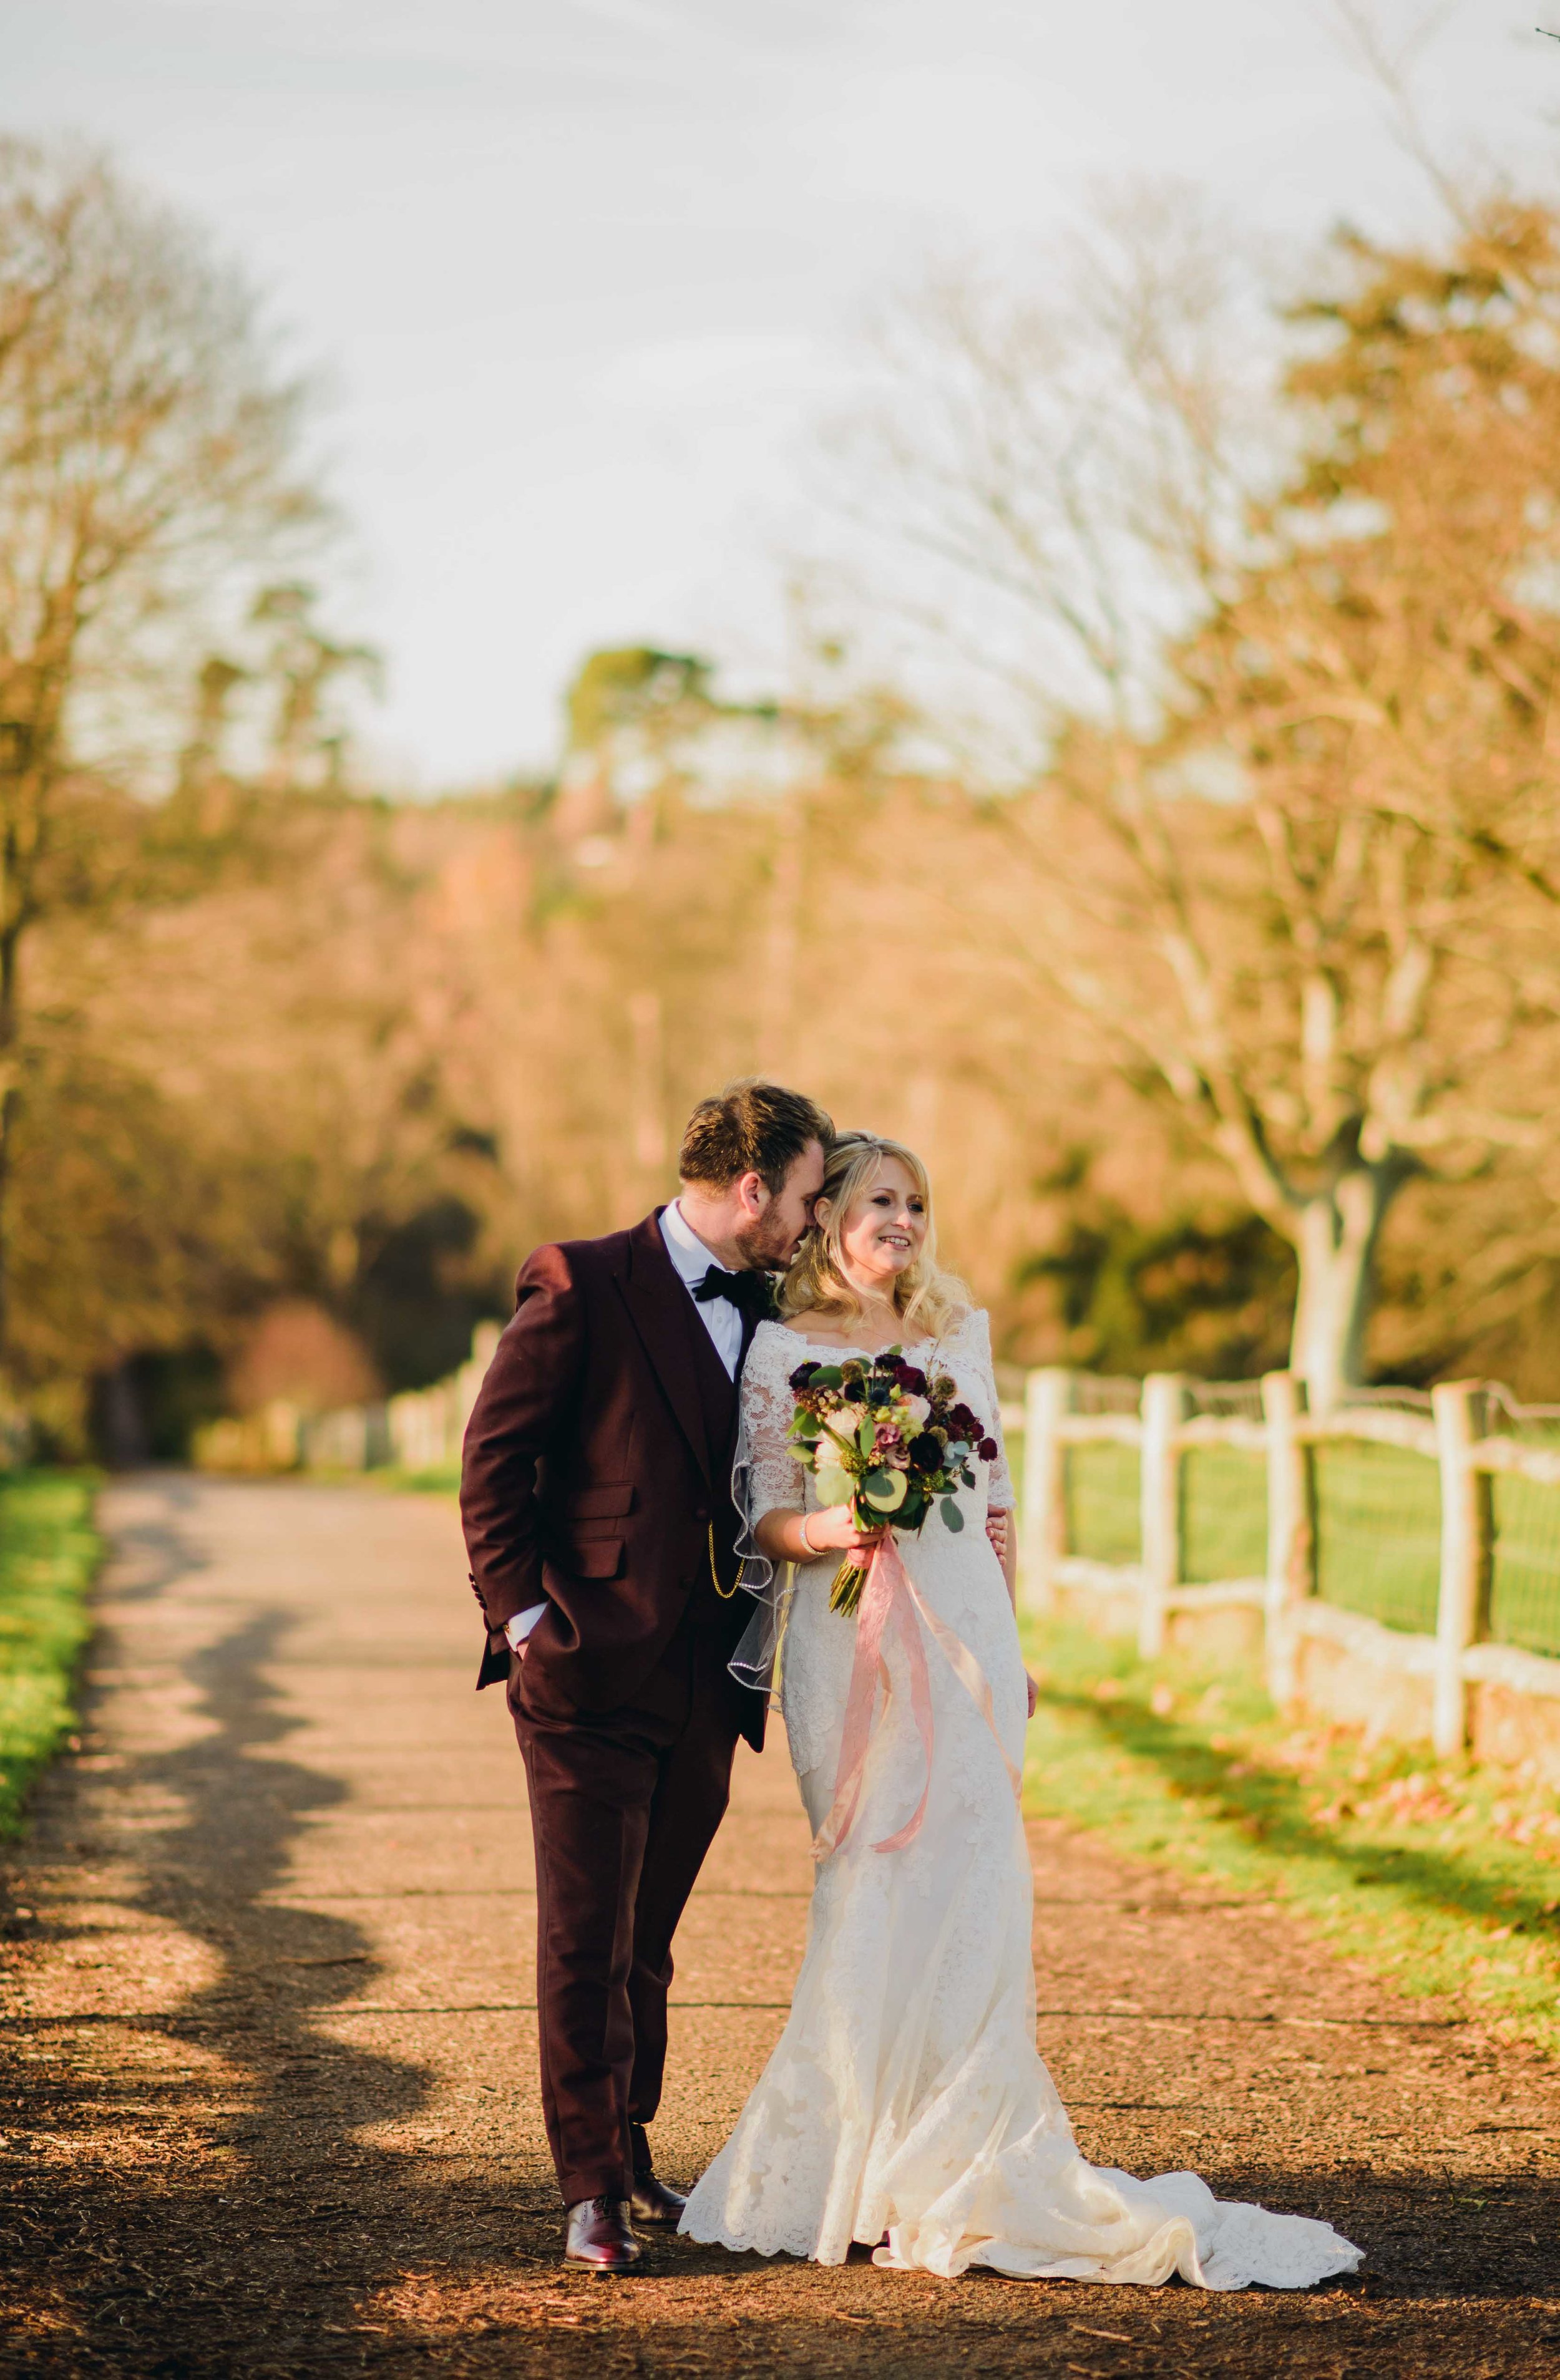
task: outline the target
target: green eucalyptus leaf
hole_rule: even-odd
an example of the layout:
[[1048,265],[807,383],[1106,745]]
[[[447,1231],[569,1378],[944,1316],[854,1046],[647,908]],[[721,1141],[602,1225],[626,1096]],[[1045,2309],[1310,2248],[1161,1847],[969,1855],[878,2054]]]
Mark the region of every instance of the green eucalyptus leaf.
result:
[[945,1524],[952,1534],[961,1533],[965,1525],[962,1513],[957,1502],[951,1495],[944,1499],[941,1507],[942,1514]]

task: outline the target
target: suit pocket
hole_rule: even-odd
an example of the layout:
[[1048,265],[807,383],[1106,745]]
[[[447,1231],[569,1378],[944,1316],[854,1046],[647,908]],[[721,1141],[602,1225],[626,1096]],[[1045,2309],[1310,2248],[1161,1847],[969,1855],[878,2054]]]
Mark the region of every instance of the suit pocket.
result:
[[588,1541],[603,1534],[620,1534],[620,1523],[635,1507],[635,1489],[630,1482],[610,1482],[585,1488],[563,1500],[562,1524],[570,1536]]
[[572,1576],[593,1580],[612,1579],[621,1575],[624,1567],[625,1548],[623,1539],[619,1536],[587,1540],[564,1547],[560,1556],[560,1565]]

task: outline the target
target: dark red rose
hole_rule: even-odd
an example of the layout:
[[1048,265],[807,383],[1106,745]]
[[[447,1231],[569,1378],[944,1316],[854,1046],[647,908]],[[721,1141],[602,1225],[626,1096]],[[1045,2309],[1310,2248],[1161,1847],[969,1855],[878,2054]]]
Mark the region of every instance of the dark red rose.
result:
[[996,1441],[989,1438],[983,1438],[979,1441],[978,1451],[981,1459],[989,1463],[994,1462],[997,1458],[999,1451]]
[[922,1370],[907,1363],[901,1362],[895,1366],[894,1376],[897,1385],[908,1394],[921,1395],[926,1393],[926,1376]]
[[809,1360],[798,1366],[788,1378],[788,1385],[794,1391],[798,1391],[807,1387],[810,1380],[815,1366]]
[[910,1463],[915,1468],[928,1472],[937,1471],[941,1465],[943,1451],[942,1441],[932,1432],[923,1432],[912,1438],[908,1442],[908,1452]]

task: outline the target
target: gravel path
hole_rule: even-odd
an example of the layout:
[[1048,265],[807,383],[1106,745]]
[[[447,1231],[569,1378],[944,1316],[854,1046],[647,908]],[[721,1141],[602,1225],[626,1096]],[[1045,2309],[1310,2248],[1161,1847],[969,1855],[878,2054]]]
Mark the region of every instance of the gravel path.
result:
[[[471,1694],[478,1640],[451,1507],[360,1488],[162,1477],[119,1483],[103,1502],[112,1543],[82,1748],[46,1781],[31,1837],[7,1879],[0,2338],[6,2373],[292,2375],[348,2372],[577,2375],[1025,2374],[1249,2375],[1560,2374],[1560,2070],[1432,2008],[1397,2001],[1262,1906],[1220,1900],[1053,1828],[1034,1828],[1042,2041],[1091,2155],[1144,2171],[1193,2164],[1222,2192],[1330,2217],[1371,2252],[1364,2277],[1301,2297],[932,2279],[741,2258],[659,2239],[633,2281],[596,2283],[556,2264],[557,2216],[534,2094],[530,1865],[519,1762],[499,1698]],[[654,2137],[667,2176],[689,2177],[722,2137],[779,2027],[803,1937],[810,1863],[782,1743],[760,1762],[739,1751],[735,1803],[680,1936],[670,2091]]]

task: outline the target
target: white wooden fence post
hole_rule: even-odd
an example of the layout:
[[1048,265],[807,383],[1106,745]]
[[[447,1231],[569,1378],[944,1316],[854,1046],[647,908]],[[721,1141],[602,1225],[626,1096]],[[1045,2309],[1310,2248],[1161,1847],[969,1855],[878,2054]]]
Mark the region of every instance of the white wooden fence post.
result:
[[1187,1384],[1179,1374],[1153,1374],[1144,1378],[1141,1396],[1140,1512],[1142,1589],[1140,1607],[1139,1650],[1144,1659],[1155,1658],[1164,1648],[1167,1597],[1179,1582],[1182,1566],[1181,1457],[1173,1441],[1187,1411]]
[[1432,1730],[1435,1751],[1444,1758],[1461,1752],[1467,1738],[1467,1688],[1462,1656],[1487,1628],[1493,1540],[1491,1484],[1488,1475],[1474,1470],[1469,1452],[1481,1429],[1483,1392],[1478,1382],[1439,1384],[1431,1392],[1439,1453],[1442,1516],[1441,1552]]
[[1066,1448],[1057,1429],[1061,1417],[1074,1407],[1075,1376],[1065,1368],[1048,1367],[1031,1370],[1026,1378],[1021,1558],[1018,1581],[1023,1608],[1037,1614],[1050,1609],[1054,1599],[1056,1565],[1066,1554],[1065,1484]]
[[260,1417],[265,1457],[268,1467],[281,1471],[290,1471],[299,1467],[301,1462],[300,1418],[297,1407],[285,1400],[274,1400],[264,1408]]
[[1304,1405],[1304,1386],[1292,1372],[1266,1374],[1261,1384],[1267,1435],[1267,1526],[1265,1646],[1268,1692],[1280,1706],[1293,1698],[1298,1682],[1298,1605],[1315,1592],[1314,1467],[1310,1448],[1296,1436],[1296,1425]]

